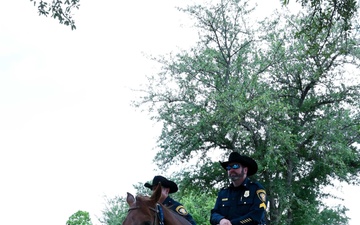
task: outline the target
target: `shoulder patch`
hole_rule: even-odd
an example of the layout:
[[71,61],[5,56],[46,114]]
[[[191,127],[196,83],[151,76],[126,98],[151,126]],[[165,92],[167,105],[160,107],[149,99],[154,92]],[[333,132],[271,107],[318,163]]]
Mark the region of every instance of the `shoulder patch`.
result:
[[266,202],[266,191],[262,189],[260,189],[256,191],[258,197],[262,202]]
[[177,213],[183,216],[189,215],[188,214],[188,213],[184,206],[182,205],[178,205],[180,206],[176,207],[176,209],[175,209]]
[[264,202],[262,202],[259,206],[259,208],[264,208],[265,211],[267,207],[266,206]]

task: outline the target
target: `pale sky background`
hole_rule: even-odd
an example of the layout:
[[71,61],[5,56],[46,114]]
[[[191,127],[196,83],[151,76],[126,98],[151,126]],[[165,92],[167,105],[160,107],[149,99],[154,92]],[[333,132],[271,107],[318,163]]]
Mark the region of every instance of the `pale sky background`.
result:
[[[183,6],[191,1],[185,0],[126,1],[112,0],[82,0],[80,10],[75,11],[77,29],[74,31],[52,19],[38,16],[36,9],[29,0],[10,0],[2,2],[0,9],[0,177],[0,224],[13,225],[23,224],[50,225],[64,225],[69,217],[78,210],[88,211],[94,224],[99,224],[97,219],[104,208],[104,195],[111,197],[116,195],[125,196],[127,191],[133,191],[133,184],[150,180],[157,173],[152,162],[156,138],[160,133],[159,126],[150,121],[146,114],[137,111],[129,105],[135,96],[129,89],[143,83],[145,75],[154,70],[154,64],[145,58],[142,53],[153,54],[164,54],[194,44],[194,35],[181,25],[187,22],[187,15],[177,11],[173,6]],[[344,187],[340,194],[345,197],[344,203],[350,210],[348,214],[352,219],[350,225],[360,225],[360,216],[356,211],[360,202],[360,187]],[[276,6],[280,0],[267,0],[260,4],[259,14],[264,15]]]

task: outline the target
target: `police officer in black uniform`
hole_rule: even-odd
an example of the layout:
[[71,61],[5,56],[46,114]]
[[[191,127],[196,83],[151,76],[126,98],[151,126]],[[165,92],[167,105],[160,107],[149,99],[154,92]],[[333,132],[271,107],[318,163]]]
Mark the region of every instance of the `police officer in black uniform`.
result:
[[146,183],[145,182],[144,186],[154,191],[160,181],[161,184],[162,192],[159,202],[162,202],[163,205],[169,208],[185,218],[193,225],[196,225],[196,223],[191,215],[185,208],[182,204],[176,201],[169,196],[169,194],[174,193],[178,191],[178,187],[176,183],[165,178],[166,177],[160,176],[155,176],[153,179],[152,184]]
[[241,155],[237,152],[232,152],[229,156],[228,162],[220,162],[221,166],[226,170],[231,182],[230,186],[220,190],[214,207],[211,211],[210,223],[213,225],[266,225],[266,210],[267,204],[266,193],[263,186],[258,182],[251,181],[248,177],[256,173],[258,169],[257,163],[251,158],[245,155]]

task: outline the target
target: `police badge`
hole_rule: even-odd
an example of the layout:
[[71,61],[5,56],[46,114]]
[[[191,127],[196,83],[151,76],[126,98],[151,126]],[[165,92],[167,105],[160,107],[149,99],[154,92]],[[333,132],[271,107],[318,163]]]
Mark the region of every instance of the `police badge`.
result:
[[246,197],[246,198],[250,196],[250,191],[248,190],[247,189],[244,193],[244,197]]

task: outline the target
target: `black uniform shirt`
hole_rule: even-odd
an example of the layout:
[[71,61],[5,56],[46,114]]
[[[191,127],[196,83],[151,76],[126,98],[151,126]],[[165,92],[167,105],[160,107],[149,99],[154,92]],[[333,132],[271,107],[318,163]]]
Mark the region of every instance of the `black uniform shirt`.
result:
[[219,224],[220,220],[224,218],[230,220],[233,225],[253,225],[266,224],[266,208],[267,202],[266,197],[266,193],[263,187],[259,182],[253,182],[247,177],[242,184],[238,187],[234,187],[232,183],[228,188],[220,190],[214,207],[211,211],[211,215],[210,222],[213,225]]

